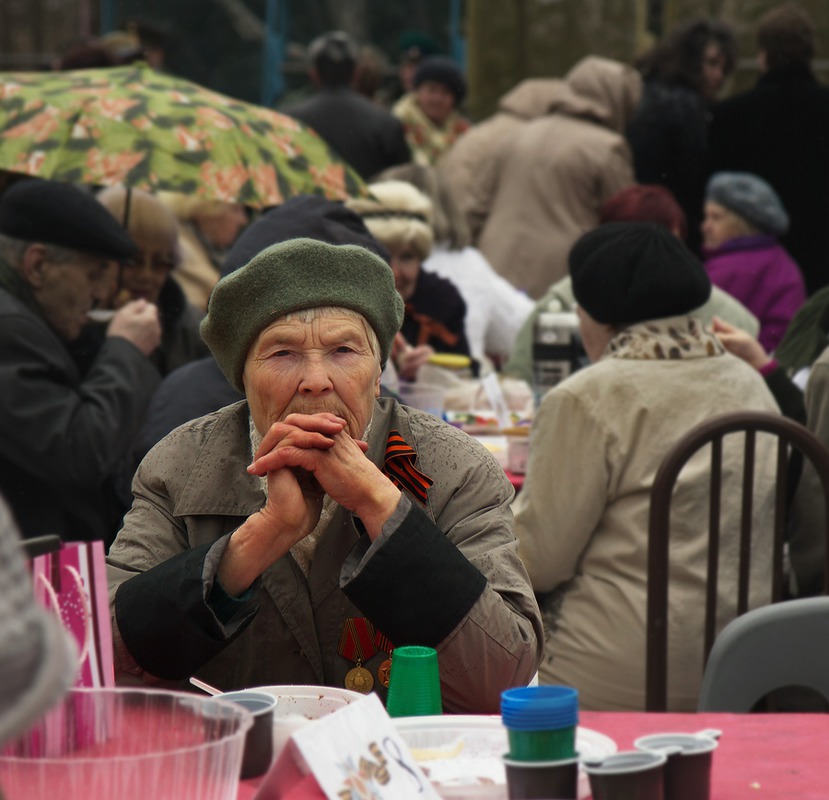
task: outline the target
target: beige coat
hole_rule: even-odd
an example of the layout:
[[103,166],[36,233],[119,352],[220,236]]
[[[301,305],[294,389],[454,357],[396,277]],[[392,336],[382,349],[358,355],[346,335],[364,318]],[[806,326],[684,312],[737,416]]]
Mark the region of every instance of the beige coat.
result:
[[[253,587],[258,610],[246,609],[248,628],[236,622],[222,630],[202,600],[210,590],[226,536],[265,504],[260,481],[244,471],[251,458],[248,407],[244,401],[182,426],[156,446],[141,464],[134,483],[135,502],[109,554],[110,593],[113,600],[117,666],[123,681],[129,673],[148,679],[133,658],[149,672],[154,661],[183,677],[194,672],[208,682],[225,689],[284,683],[342,686],[352,662],[337,653],[341,629],[346,617],[414,619],[407,628],[427,627],[448,608],[458,607],[458,595],[473,597],[450,632],[437,643],[445,710],[466,713],[498,713],[501,690],[530,681],[543,651],[540,616],[525,568],[518,556],[511,511],[512,487],[494,458],[471,437],[429,415],[381,398],[375,406],[367,457],[382,465],[389,429],[397,430],[417,452],[417,467],[434,480],[425,507],[417,506],[356,573],[344,563],[362,557],[368,538],[360,534],[350,513],[339,508],[319,537],[308,578],[290,553],[276,562]],[[115,594],[135,581],[145,587],[128,603]],[[387,655],[380,651],[364,663],[374,675]],[[127,630],[132,630],[133,651],[129,651]],[[353,599],[359,583],[360,609]],[[454,545],[448,553],[442,535]],[[394,641],[394,629],[381,628]],[[143,645],[144,657],[134,650]]]
[[474,243],[480,234],[479,218],[470,213],[473,209],[488,206],[490,196],[495,187],[497,172],[493,168],[493,158],[503,143],[513,138],[528,121],[545,115],[563,82],[558,79],[531,78],[522,81],[499,100],[497,113],[475,125],[452,145],[436,165],[460,210],[467,220]]
[[189,303],[202,311],[206,311],[210,295],[221,276],[219,269],[212,261],[207,251],[195,232],[194,223],[185,221],[179,221],[179,246],[181,253],[181,261],[172,272],[172,276],[181,286]]
[[[568,684],[579,688],[582,709],[644,709],[647,530],[650,488],[658,466],[672,444],[695,425],[717,414],[740,410],[779,411],[760,374],[725,351],[696,321],[696,335],[688,336],[690,317],[660,320],[661,333],[644,335],[645,324],[630,327],[612,341],[601,360],[570,377],[545,395],[533,424],[527,478],[514,506],[521,553],[536,591],[547,595],[542,602],[546,635],[545,656],[540,670],[541,682]],[[704,450],[680,476],[672,507],[668,695],[669,710],[695,710],[702,669],[705,561],[707,549],[707,489],[710,455]],[[757,479],[750,601],[752,607],[769,601],[774,445],[765,437],[757,437]],[[740,493],[725,488],[722,501],[721,608],[732,608],[736,600],[734,584]],[[728,437],[725,443],[723,473],[729,486],[740,486],[734,474],[742,449],[741,437]],[[659,341],[666,352],[677,340],[665,331],[669,323],[690,346],[679,360],[654,359],[652,346]]]
[[641,79],[635,70],[618,62],[592,56],[582,60],[568,74],[566,82],[559,85],[547,115],[525,124],[516,135],[503,143],[495,157],[496,187],[490,198],[483,198],[480,205],[470,210],[474,225],[481,228],[478,247],[496,270],[518,288],[537,299],[567,272],[567,255],[572,244],[584,232],[598,225],[600,205],[612,195],[634,183],[631,152],[622,132],[641,95]]

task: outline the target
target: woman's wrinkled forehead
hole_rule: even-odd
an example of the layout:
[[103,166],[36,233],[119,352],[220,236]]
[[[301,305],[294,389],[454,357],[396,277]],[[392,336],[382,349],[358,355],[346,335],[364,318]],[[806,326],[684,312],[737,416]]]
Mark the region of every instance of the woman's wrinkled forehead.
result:
[[258,339],[267,331],[280,322],[289,322],[294,321],[309,325],[316,320],[322,320],[345,317],[358,323],[364,332],[367,342],[372,354],[379,360],[380,356],[380,350],[379,341],[376,333],[363,315],[353,309],[330,306],[322,306],[293,311],[273,321],[260,332]]

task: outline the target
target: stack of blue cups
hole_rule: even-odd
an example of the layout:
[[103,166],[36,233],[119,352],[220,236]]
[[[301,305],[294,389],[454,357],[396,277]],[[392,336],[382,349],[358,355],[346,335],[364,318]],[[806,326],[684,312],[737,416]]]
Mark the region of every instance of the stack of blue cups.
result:
[[578,691],[570,687],[549,685],[523,687],[504,691],[501,697],[501,717],[508,734],[509,751],[504,757],[509,796],[510,800],[534,800],[538,798],[564,800],[575,800],[577,793],[578,769],[578,755],[576,751],[576,733],[578,721]]
[[502,721],[508,732],[511,759],[521,761],[568,759],[576,756],[575,737],[578,720],[578,691],[570,687],[549,685],[524,687],[508,690],[502,693],[501,708]]

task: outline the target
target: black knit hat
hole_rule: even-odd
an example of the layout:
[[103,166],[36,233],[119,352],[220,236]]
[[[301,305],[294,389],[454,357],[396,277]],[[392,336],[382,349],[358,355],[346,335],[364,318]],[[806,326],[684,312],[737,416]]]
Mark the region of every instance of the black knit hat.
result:
[[0,196],[0,233],[21,240],[58,246],[113,260],[125,260],[135,255],[137,247],[128,234],[107,209],[91,195],[72,185],[46,180],[33,179],[16,182]]
[[456,107],[461,103],[466,93],[466,83],[463,73],[454,60],[445,56],[432,56],[423,60],[417,69],[412,83],[416,88],[426,81],[432,81],[443,84],[454,94]]
[[267,211],[247,228],[236,240],[225,258],[222,269],[222,275],[226,275],[245,265],[257,254],[271,245],[294,238],[310,238],[336,245],[351,244],[362,246],[389,262],[390,258],[387,250],[370,232],[359,215],[344,206],[342,202],[330,200],[317,195],[298,195]]
[[569,266],[574,296],[578,304],[596,321],[607,324],[627,324],[685,314],[706,304],[711,294],[711,282],[702,264],[679,239],[662,226],[654,223],[628,222],[605,223],[583,235],[572,248],[569,255]]

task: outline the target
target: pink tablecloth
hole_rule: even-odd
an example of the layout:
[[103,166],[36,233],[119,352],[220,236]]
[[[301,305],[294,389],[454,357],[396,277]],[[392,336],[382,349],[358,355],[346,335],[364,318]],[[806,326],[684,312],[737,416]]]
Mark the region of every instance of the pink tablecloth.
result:
[[723,732],[718,749],[714,752],[711,800],[825,800],[829,797],[829,714],[654,714],[623,712],[581,712],[580,724],[608,735],[616,741],[620,750],[632,748],[633,741],[640,736],[660,732],[685,732],[694,733],[707,728],[717,728]]
[[[723,731],[719,746],[714,755],[711,800],[829,800],[829,714],[655,714],[632,712],[584,712],[580,714],[580,725],[605,734],[615,740],[620,750],[631,749],[636,737],[659,732],[680,732],[695,733],[707,728],[716,728]],[[237,800],[252,800],[255,793],[255,782],[242,782]]]

